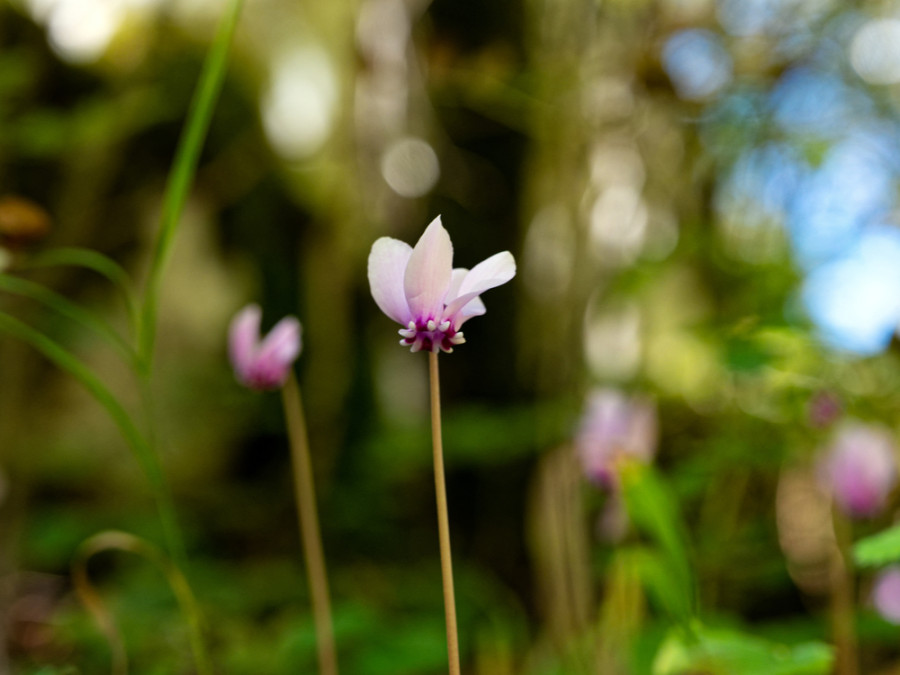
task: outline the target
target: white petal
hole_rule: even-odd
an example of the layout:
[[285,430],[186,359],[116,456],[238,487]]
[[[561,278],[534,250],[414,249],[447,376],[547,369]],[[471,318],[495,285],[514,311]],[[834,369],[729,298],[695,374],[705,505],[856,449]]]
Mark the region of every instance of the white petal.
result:
[[460,287],[469,270],[465,268],[456,268],[452,270],[451,281],[445,300],[445,303],[449,303],[458,296]]
[[454,327],[457,331],[466,320],[473,317],[482,315],[486,313],[486,308],[480,297],[476,296],[456,312],[453,322]]
[[368,261],[368,277],[373,298],[380,309],[389,317],[403,325],[407,325],[411,317],[404,290],[404,275],[413,249],[407,243],[388,237],[381,237],[373,244]]
[[[514,277],[516,270],[514,258],[508,250],[494,255],[472,268],[461,281],[456,295],[451,302],[448,302],[444,314],[446,318],[452,317],[469,304],[479,295],[485,291],[505,283]],[[464,313],[466,318],[485,313],[483,303],[477,312],[468,311]],[[455,325],[460,325],[460,321],[455,321]]]
[[463,280],[459,289],[459,296],[474,292],[479,294],[489,289],[503,284],[509,281],[516,275],[516,263],[510,251],[503,251],[492,256],[473,267]]
[[409,309],[414,319],[418,320],[441,317],[444,300],[451,282],[452,264],[452,244],[448,234],[441,224],[438,216],[426,229],[414,248],[409,260],[404,278],[404,288]]

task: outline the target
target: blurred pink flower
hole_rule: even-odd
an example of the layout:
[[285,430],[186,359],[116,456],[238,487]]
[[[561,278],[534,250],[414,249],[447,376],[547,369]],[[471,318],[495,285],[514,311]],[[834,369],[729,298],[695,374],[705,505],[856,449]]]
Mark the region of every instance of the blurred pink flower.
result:
[[258,390],[276,389],[281,387],[287,378],[291,367],[301,351],[301,325],[295,317],[285,317],[274,326],[264,339],[260,340],[261,309],[256,305],[249,305],[240,311],[231,322],[229,332],[229,349],[231,361],[238,381],[250,388]]
[[811,426],[818,429],[822,429],[826,428],[836,421],[841,415],[843,411],[842,404],[839,398],[833,393],[826,391],[819,391],[811,397],[807,405],[807,411],[808,421]]
[[620,392],[612,389],[597,389],[590,394],[576,439],[576,447],[585,473],[590,480],[608,489],[615,489],[618,485],[616,465],[624,457],[647,463],[654,457],[657,441],[657,422],[655,408],[649,401],[627,397]]
[[486,313],[486,309],[479,296],[482,292],[508,282],[515,275],[516,265],[512,255],[507,251],[493,255],[470,270],[452,267],[453,248],[449,237],[438,216],[426,229],[414,248],[404,242],[388,237],[382,237],[373,244],[368,261],[368,276],[372,295],[379,308],[389,317],[405,327],[399,331],[401,345],[410,347],[412,351],[451,352],[454,346],[465,342],[461,327],[468,318]]
[[879,614],[886,620],[896,624],[900,624],[900,566],[895,565],[884,569],[876,576],[872,592],[872,601]]
[[826,453],[819,468],[822,479],[840,509],[852,518],[862,518],[877,515],[884,507],[897,479],[896,448],[891,434],[883,427],[855,422],[841,428]]

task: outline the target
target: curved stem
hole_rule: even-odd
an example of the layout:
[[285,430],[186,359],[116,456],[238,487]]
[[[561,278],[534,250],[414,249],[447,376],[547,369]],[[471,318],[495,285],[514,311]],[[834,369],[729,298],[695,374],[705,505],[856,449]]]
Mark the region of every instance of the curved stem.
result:
[[431,396],[431,414],[434,468],[443,588],[447,638],[449,674],[460,675],[460,665],[457,624],[447,501],[443,459],[438,360],[438,355],[433,352],[429,354],[430,388]]
[[[177,567],[186,570],[186,553],[171,492],[158,456],[145,435],[141,433],[130,415],[112,393],[93,371],[73,355],[50,338],[12,316],[0,311],[0,332],[5,332],[27,343],[64,371],[74,377],[107,412],[129,446],[149,483],[161,521],[165,543],[171,557]],[[201,638],[198,632],[190,637],[198,650],[198,662],[207,660]],[[193,626],[200,618],[187,617]]]
[[132,332],[136,334],[138,325],[138,301],[131,279],[128,274],[120,265],[110,258],[96,251],[73,247],[61,247],[39,253],[27,261],[26,267],[75,266],[91,270],[104,277],[115,285],[122,295],[128,314]]
[[94,555],[105,550],[121,550],[143,556],[156,564],[163,573],[188,623],[188,634],[198,675],[212,675],[212,670],[202,637],[202,621],[199,607],[182,570],[159,549],[143,539],[121,531],[106,531],[91,537],[81,544],[72,565],[73,579],[76,591],[107,637],[112,651],[113,658],[112,675],[125,675],[128,671],[127,655],[120,635],[111,614],[102,601],[98,592],[90,581],[87,568],[88,560]]
[[282,391],[282,395],[291,448],[294,479],[295,498],[310,590],[316,633],[319,668],[321,675],[337,675],[338,671],[326,568],[317,512],[313,475],[309,451],[308,439],[299,386],[294,375],[291,371]]

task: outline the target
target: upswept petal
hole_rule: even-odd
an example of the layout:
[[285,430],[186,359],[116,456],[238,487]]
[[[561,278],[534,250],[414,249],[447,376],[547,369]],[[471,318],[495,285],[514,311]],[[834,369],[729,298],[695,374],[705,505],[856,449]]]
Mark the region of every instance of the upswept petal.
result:
[[414,248],[408,262],[404,278],[404,289],[409,309],[413,319],[440,318],[443,312],[443,304],[451,281],[452,271],[452,243],[438,216],[426,229]]
[[284,366],[290,365],[299,355],[301,348],[301,324],[295,317],[285,317],[278,322],[266,336],[261,343],[257,355],[257,362],[261,364],[276,364]]
[[252,366],[254,359],[259,337],[259,330],[261,318],[261,309],[258,305],[252,304],[246,307],[237,314],[231,322],[229,329],[229,353],[232,363],[237,371],[242,375],[246,374]]
[[448,303],[458,296],[460,287],[469,270],[465,268],[453,268],[451,276],[451,280],[445,300],[446,303]]
[[405,326],[410,322],[411,316],[404,289],[404,276],[413,248],[406,243],[389,237],[381,237],[373,245],[368,260],[368,277],[373,298],[380,309],[390,318]]
[[[461,281],[454,297],[448,302],[444,315],[447,319],[457,314],[483,292],[507,282],[513,278],[516,272],[516,267],[514,259],[510,252],[506,251],[494,255],[483,261],[471,269]],[[466,312],[467,317],[483,314],[485,310],[482,303],[480,312],[474,313]]]
[[[486,308],[480,297],[476,296],[455,312],[455,315],[451,318],[454,329],[458,330],[466,320],[475,316],[479,316],[486,313]],[[445,315],[445,319],[452,317],[449,315]]]
[[490,289],[508,282],[516,275],[516,263],[510,251],[503,251],[490,257],[473,267],[463,280],[459,290],[459,295],[468,294],[474,292],[478,294]]

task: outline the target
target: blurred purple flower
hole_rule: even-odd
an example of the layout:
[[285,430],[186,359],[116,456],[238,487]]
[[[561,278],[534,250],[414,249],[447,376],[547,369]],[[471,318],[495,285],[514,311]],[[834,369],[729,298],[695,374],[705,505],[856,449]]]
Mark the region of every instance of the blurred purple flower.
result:
[[232,320],[229,331],[229,353],[238,381],[250,388],[258,390],[280,389],[287,378],[291,367],[301,351],[301,325],[295,317],[286,317],[280,320],[264,338],[260,340],[261,309],[256,305],[249,305],[239,312]]
[[414,248],[404,242],[388,237],[382,237],[373,244],[368,261],[368,276],[372,295],[379,308],[389,317],[405,327],[399,331],[401,345],[410,347],[412,351],[452,352],[453,346],[466,342],[460,327],[467,319],[485,313],[486,309],[479,297],[482,292],[508,282],[516,273],[514,257],[507,251],[495,254],[469,270],[452,267],[452,243],[438,216],[426,229]]
[[590,394],[576,439],[576,447],[585,473],[590,480],[610,490],[616,489],[618,484],[616,465],[622,458],[629,458],[646,463],[650,461],[655,453],[657,441],[657,422],[655,408],[649,401],[633,398],[629,398],[618,391],[610,389],[597,389]]
[[900,566],[895,565],[884,569],[876,576],[872,592],[872,601],[879,614],[886,620],[896,624],[900,624]]
[[897,480],[896,448],[891,434],[883,427],[855,422],[842,427],[826,452],[819,469],[823,481],[830,490],[837,505],[850,517],[861,518],[877,515],[885,506],[887,499]]
[[838,419],[843,411],[841,400],[833,393],[826,391],[819,391],[810,398],[807,408],[808,421],[811,426],[818,429],[823,429],[829,426]]

